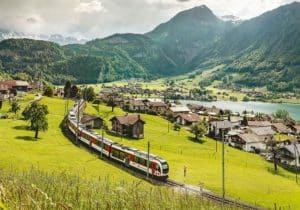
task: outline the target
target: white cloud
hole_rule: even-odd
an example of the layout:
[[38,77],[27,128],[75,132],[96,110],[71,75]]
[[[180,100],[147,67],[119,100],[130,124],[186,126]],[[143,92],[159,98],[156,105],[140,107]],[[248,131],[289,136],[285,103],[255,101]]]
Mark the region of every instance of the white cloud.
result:
[[205,4],[218,16],[227,15],[234,15],[244,19],[253,17],[284,4],[290,3],[295,0],[198,0],[62,0],[25,0],[0,0],[0,28],[2,28],[33,33],[58,34],[91,38],[102,37],[110,35],[114,33],[124,33],[128,32],[139,33],[147,32],[151,30],[160,23],[165,22],[180,11]]
[[75,9],[76,12],[90,13],[103,11],[104,9],[103,5],[101,4],[103,3],[97,0],[91,0],[93,1],[85,2],[80,2],[76,8]]

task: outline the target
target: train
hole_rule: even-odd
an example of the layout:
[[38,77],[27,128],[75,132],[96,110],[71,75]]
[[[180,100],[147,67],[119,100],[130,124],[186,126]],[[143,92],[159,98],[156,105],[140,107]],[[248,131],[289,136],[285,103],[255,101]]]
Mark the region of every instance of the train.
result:
[[[91,148],[92,148],[107,158],[112,160],[132,170],[138,171],[143,174],[147,174],[147,170],[149,175],[155,179],[163,181],[167,180],[169,171],[169,166],[166,160],[158,156],[149,153],[149,157],[148,157],[148,153],[143,151],[120,144],[109,139],[89,129],[84,125],[80,122],[80,116],[83,112],[85,108],[86,104],[84,100],[79,100],[71,109],[68,113],[66,121],[67,126],[70,131],[77,139],[79,141]],[[149,158],[149,166],[148,163],[148,158]]]

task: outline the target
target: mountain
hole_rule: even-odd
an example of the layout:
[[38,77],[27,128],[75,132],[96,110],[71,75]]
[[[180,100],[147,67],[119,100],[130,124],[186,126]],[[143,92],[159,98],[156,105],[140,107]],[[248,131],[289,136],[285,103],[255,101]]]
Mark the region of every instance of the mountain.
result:
[[58,34],[49,35],[39,34],[37,35],[20,32],[17,32],[4,29],[0,29],[0,41],[7,39],[18,39],[23,38],[48,41],[54,42],[61,45],[72,44],[82,44],[86,42],[88,40],[82,39],[78,39],[74,37],[69,37],[71,36],[66,37]]
[[175,62],[179,69],[189,62],[204,49],[212,43],[219,39],[226,31],[231,29],[233,25],[231,23],[222,21],[216,16],[213,13],[210,9],[203,5],[203,6],[196,7],[179,13],[169,21],[160,25],[150,32],[146,34],[148,36],[160,45],[169,57]]
[[[300,65],[300,3],[296,2],[291,4],[283,6],[268,12],[258,17],[245,21],[223,35],[221,39],[216,42],[207,55],[206,60],[209,60],[208,57],[213,58],[212,63],[217,61],[229,64],[225,69],[226,74],[233,73],[238,73],[238,77],[233,82],[249,86],[269,86],[269,89],[287,90],[291,91],[295,88],[300,88],[300,75],[299,73]],[[198,55],[200,65],[204,60],[202,54]]]
[[[220,19],[209,9],[205,6],[196,7],[179,13],[168,21],[158,26],[147,34],[117,34],[101,39],[96,39],[83,44],[72,44],[63,46],[50,42],[25,39],[11,39],[0,42],[0,70],[13,75],[22,72],[32,76],[37,70],[45,72],[48,80],[55,83],[62,83],[67,79],[71,79],[81,83],[93,83],[99,81],[111,81],[134,77],[140,77],[148,79],[181,74],[208,66],[223,64],[223,68],[215,72],[208,81],[228,79],[229,83],[252,87],[266,86],[269,90],[278,91],[293,91],[300,88],[300,26],[300,3],[295,2],[265,13],[255,18],[235,24],[231,21],[232,17],[227,17],[226,21]],[[60,39],[60,36],[53,36],[52,39]]]

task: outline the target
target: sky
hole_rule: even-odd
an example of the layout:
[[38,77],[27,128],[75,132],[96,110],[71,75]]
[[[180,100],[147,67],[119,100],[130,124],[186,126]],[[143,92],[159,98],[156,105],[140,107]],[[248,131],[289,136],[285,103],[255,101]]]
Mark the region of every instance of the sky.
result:
[[285,4],[291,3],[296,0],[0,0],[0,28],[19,32],[23,32],[33,34],[58,34],[80,38],[88,39],[104,37],[116,33],[144,33],[149,31],[159,24],[167,21],[179,12],[196,6],[205,5],[211,9],[217,16],[229,15],[233,15],[243,19],[249,19],[256,16]]

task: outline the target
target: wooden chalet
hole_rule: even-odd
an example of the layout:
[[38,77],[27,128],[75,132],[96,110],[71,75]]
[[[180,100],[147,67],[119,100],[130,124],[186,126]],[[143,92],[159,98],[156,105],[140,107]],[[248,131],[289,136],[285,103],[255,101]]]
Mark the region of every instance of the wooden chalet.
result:
[[141,119],[140,115],[130,115],[126,114],[125,116],[117,116],[113,117],[110,121],[112,122],[112,131],[117,134],[120,135],[129,137],[134,138],[141,139],[139,138],[144,138],[144,127],[145,121],[142,119]]
[[102,127],[103,123],[103,119],[102,119],[99,117],[92,115],[91,115],[84,113],[80,120],[82,124],[83,124],[88,128],[93,128],[100,129]]
[[192,113],[184,114],[186,113],[179,113],[175,118],[177,123],[178,123],[182,125],[189,126],[195,123],[199,122],[200,119],[198,114]]
[[6,86],[8,90],[15,90],[19,91],[26,92],[28,91],[29,83],[25,81],[17,80],[7,80],[3,81],[0,81],[0,86]]

